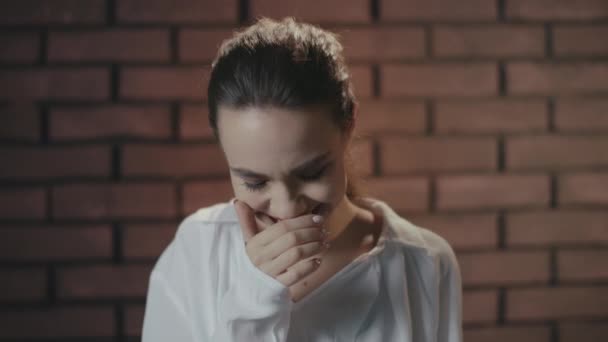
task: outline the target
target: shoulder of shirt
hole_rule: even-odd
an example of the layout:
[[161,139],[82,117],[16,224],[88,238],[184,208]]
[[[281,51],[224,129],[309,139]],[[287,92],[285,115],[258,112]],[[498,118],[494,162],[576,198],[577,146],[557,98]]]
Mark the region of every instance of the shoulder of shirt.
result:
[[175,239],[182,239],[189,240],[194,237],[205,233],[206,240],[215,239],[219,233],[228,231],[221,229],[217,229],[227,223],[238,223],[236,211],[233,205],[233,200],[218,203],[205,207],[200,208],[184,218],[178,227],[175,235]]
[[[177,255],[190,259],[199,259],[201,253],[213,253],[212,249],[221,248],[217,243],[223,237],[219,236],[223,233],[228,233],[227,229],[218,229],[226,223],[238,223],[235,210],[232,201],[217,203],[206,207],[200,208],[187,216],[179,223],[173,238],[160,255],[154,267],[156,271],[166,270],[172,268],[170,264],[174,262]],[[208,243],[210,246],[201,246],[200,243]]]
[[376,200],[375,206],[380,208],[384,212],[384,216],[391,228],[389,229],[390,235],[388,239],[394,243],[403,247],[404,251],[413,250],[423,251],[425,255],[438,262],[441,268],[441,272],[444,273],[450,268],[457,266],[457,260],[453,249],[445,238],[427,228],[419,226],[399,215],[386,203],[381,201]]

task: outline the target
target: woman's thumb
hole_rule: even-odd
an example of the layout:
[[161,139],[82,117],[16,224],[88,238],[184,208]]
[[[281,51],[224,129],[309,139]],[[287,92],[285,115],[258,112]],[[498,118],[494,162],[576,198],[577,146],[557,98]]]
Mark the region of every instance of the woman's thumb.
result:
[[244,240],[246,243],[254,236],[258,233],[257,224],[255,220],[254,213],[252,209],[244,202],[235,199],[234,204],[235,208],[239,221],[243,235]]

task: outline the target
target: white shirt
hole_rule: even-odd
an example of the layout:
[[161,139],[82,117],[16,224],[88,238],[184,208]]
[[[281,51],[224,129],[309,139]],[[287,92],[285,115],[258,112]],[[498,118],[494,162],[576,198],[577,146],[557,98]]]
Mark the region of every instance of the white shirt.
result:
[[319,287],[295,303],[290,299],[289,288],[256,267],[246,253],[242,234],[232,200],[201,209],[185,218],[179,226],[174,238],[162,253],[151,272],[144,317],[142,336],[142,342],[204,342],[264,341],[273,342],[318,341],[462,342],[462,292],[460,271],[454,252],[445,239],[427,229],[416,226],[396,214],[385,202],[365,196],[356,203],[384,216],[384,224],[380,238],[376,246],[347,265]]

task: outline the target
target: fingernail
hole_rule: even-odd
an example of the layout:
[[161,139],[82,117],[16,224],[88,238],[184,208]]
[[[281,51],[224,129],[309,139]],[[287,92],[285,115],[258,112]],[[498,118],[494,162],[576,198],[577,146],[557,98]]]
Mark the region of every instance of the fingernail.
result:
[[321,263],[322,259],[320,258],[316,258],[315,257],[314,262],[318,267]]
[[319,215],[314,215],[316,216],[313,216],[312,220],[314,221],[312,222],[319,223],[323,221],[323,217]]
[[326,242],[323,244],[325,249],[328,249],[330,247],[330,243],[328,242]]

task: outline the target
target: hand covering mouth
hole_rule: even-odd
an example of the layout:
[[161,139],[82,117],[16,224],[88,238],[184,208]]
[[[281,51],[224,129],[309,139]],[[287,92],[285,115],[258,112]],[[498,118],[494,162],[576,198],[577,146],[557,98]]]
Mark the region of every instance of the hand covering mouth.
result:
[[[321,203],[317,205],[309,212],[312,214],[319,214],[324,215],[326,212],[327,206],[322,203]],[[267,216],[272,222],[272,224],[274,224],[278,222],[280,220],[276,218],[267,214],[261,214]]]

